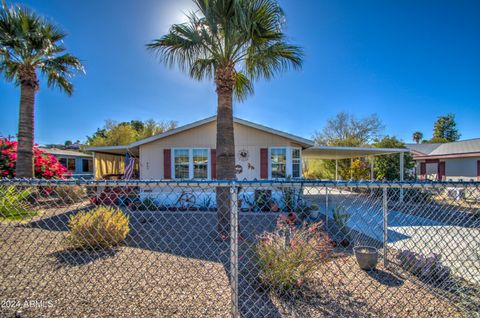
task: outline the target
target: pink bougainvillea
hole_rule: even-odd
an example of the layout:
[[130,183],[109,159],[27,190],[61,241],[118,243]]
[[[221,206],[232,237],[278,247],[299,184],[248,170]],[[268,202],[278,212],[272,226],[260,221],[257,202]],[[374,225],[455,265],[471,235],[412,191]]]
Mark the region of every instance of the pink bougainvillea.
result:
[[[56,158],[56,157],[35,146],[33,150],[34,154],[34,168],[35,178],[52,179],[61,179],[69,176],[71,174],[67,170]],[[0,178],[14,178],[16,174],[15,170],[17,157],[17,141],[11,141],[5,138],[0,138]]]

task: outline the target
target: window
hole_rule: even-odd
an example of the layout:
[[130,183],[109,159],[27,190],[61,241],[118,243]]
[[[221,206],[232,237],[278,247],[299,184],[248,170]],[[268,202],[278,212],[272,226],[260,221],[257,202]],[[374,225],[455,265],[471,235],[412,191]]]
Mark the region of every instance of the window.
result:
[[209,149],[173,149],[173,178],[178,179],[209,179]]
[[295,178],[299,178],[302,176],[301,161],[301,148],[296,148],[287,147],[283,148],[270,148],[269,153],[269,177],[273,179],[290,177]]
[[68,171],[76,171],[76,160],[73,158],[67,158],[67,167]]
[[208,178],[208,149],[193,149],[193,178],[197,178],[204,179]]
[[82,159],[82,171],[85,172],[93,172],[93,163],[92,159]]
[[189,177],[189,150],[187,149],[175,149],[174,152],[174,178],[181,179],[188,179]]
[[67,159],[65,158],[59,158],[58,160],[61,165],[65,167],[67,167]]
[[292,177],[295,178],[300,178],[301,176],[301,151],[299,148],[296,148],[292,149]]
[[73,158],[59,158],[58,160],[60,164],[61,164],[65,167],[66,167],[68,171],[73,172],[71,171],[76,171],[76,160]]
[[272,147],[270,156],[271,162],[271,177],[275,179],[276,178],[286,178],[287,176],[286,168],[287,162],[287,149],[285,148],[273,148]]

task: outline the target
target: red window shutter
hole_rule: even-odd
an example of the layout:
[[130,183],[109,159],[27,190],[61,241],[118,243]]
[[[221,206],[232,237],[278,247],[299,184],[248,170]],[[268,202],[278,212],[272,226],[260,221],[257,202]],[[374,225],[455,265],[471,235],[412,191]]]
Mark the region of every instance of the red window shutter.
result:
[[420,165],[420,177],[422,180],[426,179],[426,164],[425,162],[421,162]]
[[446,166],[444,161],[438,163],[438,181],[442,181],[445,175]]
[[164,179],[172,179],[171,172],[171,149],[164,149],[164,160],[163,164],[164,168]]
[[211,153],[210,157],[211,163],[211,177],[212,179],[216,179],[216,149],[211,149]]
[[478,160],[477,163],[477,180],[480,181],[480,160]]
[[268,149],[266,148],[261,148],[260,151],[260,178],[263,179],[267,179],[268,177]]

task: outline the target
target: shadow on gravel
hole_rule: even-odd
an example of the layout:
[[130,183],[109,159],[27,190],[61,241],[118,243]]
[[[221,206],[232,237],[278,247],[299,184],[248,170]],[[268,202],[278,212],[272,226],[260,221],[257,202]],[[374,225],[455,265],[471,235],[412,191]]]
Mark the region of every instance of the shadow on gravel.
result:
[[[129,216],[130,232],[123,245],[132,248],[137,248],[149,251],[172,254],[181,257],[218,263],[222,264],[227,277],[230,283],[230,239],[223,240],[219,239],[216,233],[216,212],[177,212],[123,211]],[[280,314],[267,293],[258,287],[257,280],[251,275],[255,272],[252,257],[252,249],[256,236],[264,231],[273,229],[275,225],[274,215],[262,215],[256,216],[246,215],[240,217],[240,224],[241,240],[239,246],[239,265],[241,274],[239,276],[239,308],[242,317],[280,317]],[[115,256],[116,251],[112,249],[82,251],[65,249],[67,250],[50,254],[56,258],[58,266],[82,266],[98,260]],[[42,218],[21,226],[54,231],[68,231],[68,222],[71,216],[85,210],[84,208]],[[179,282],[180,286],[186,282]]]
[[392,274],[384,271],[382,270],[377,269],[370,271],[366,271],[367,274],[374,279],[380,283],[387,286],[392,287],[398,287],[403,285],[404,283],[405,282]]
[[99,259],[103,259],[116,256],[117,249],[88,250],[82,250],[70,249],[72,250],[67,250],[53,253],[48,256],[54,256],[60,266],[79,266],[87,264],[94,262]]

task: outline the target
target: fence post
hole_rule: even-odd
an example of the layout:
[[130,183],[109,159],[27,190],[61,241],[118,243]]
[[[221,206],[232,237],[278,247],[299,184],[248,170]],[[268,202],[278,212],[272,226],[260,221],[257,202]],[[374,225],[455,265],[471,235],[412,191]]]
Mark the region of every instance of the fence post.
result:
[[329,215],[328,211],[329,207],[329,199],[328,190],[328,186],[325,186],[325,214],[326,218],[325,223],[325,229],[328,230],[328,221]]
[[388,245],[388,205],[387,188],[383,186],[383,205],[382,203],[383,209],[383,250],[384,256],[383,254],[384,260],[384,267],[386,268],[388,265],[387,253]]
[[230,189],[230,270],[231,292],[231,314],[233,318],[240,317],[239,312],[239,305],[238,301],[239,297],[238,284],[238,189],[234,181]]

